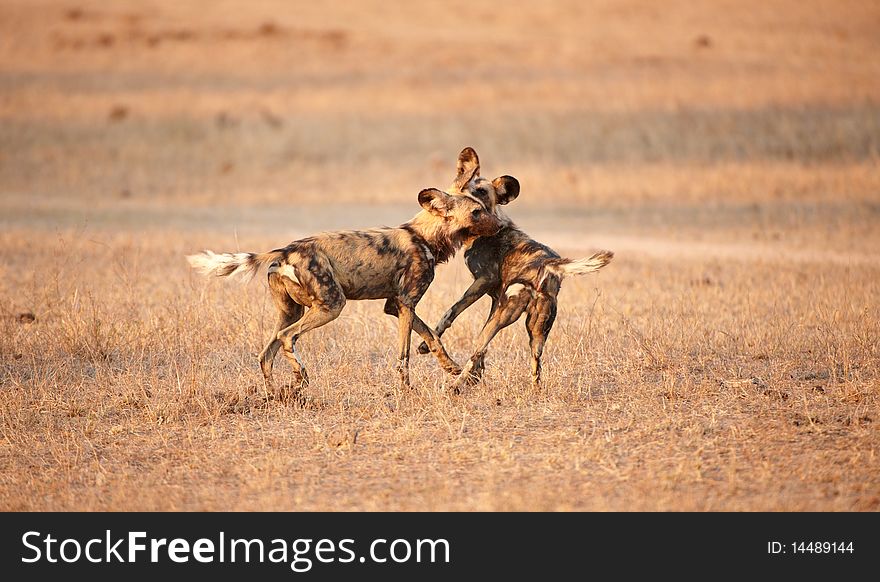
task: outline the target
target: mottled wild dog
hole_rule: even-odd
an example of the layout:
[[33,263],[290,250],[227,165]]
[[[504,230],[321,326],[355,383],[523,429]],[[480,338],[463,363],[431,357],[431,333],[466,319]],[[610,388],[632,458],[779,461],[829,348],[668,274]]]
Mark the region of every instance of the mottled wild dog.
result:
[[[588,258],[576,260],[565,259],[548,247],[532,239],[515,225],[498,206],[510,203],[519,195],[520,187],[516,178],[505,176],[491,181],[480,177],[480,162],[473,148],[465,148],[459,155],[457,166],[458,173],[448,193],[477,197],[504,225],[495,235],[478,238],[465,251],[465,261],[475,281],[459,300],[443,315],[436,328],[437,335],[441,336],[461,313],[484,295],[490,295],[492,302],[488,318],[479,335],[476,350],[452,386],[456,393],[467,382],[475,382],[481,377],[488,345],[499,331],[517,321],[523,313],[527,313],[526,326],[530,341],[532,382],[537,387],[541,380],[541,359],[544,347],[557,313],[557,298],[563,277],[596,271],[610,262],[614,253],[602,250]],[[428,343],[419,345],[419,353],[429,353]]]
[[464,241],[496,233],[501,226],[500,220],[477,199],[466,195],[453,196],[436,189],[425,189],[419,193],[418,200],[423,209],[411,220],[396,228],[385,227],[367,230],[327,232],[292,242],[285,247],[264,253],[235,253],[215,254],[209,251],[187,257],[193,267],[206,275],[225,276],[254,273],[268,265],[268,284],[279,313],[277,329],[260,356],[260,365],[267,384],[271,387],[273,362],[280,346],[291,364],[298,381],[307,386],[308,374],[295,344],[302,335],[337,318],[348,300],[386,299],[385,312],[399,318],[399,346],[398,369],[402,384],[409,386],[410,335],[413,329],[421,336],[447,372],[459,374],[461,369],[448,355],[434,331],[415,315],[415,307],[433,280],[435,266],[451,258]]

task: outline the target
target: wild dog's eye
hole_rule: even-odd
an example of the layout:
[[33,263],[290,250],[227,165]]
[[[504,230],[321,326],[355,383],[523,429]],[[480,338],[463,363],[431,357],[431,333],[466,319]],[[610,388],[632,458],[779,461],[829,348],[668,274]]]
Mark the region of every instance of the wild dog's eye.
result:
[[475,219],[479,218],[479,217],[483,211],[482,209],[476,209],[472,211],[472,217]]
[[476,189],[475,192],[477,194],[485,195],[489,192],[486,189],[481,187],[481,188]]

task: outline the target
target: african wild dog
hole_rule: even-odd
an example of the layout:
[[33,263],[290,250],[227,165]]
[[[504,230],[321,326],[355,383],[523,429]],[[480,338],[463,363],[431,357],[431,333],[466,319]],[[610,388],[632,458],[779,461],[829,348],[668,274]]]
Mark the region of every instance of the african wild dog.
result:
[[[587,259],[571,260],[562,258],[550,248],[532,239],[516,226],[498,206],[510,203],[518,196],[520,188],[517,179],[507,176],[490,181],[479,176],[480,164],[476,152],[470,147],[460,153],[457,166],[458,174],[448,192],[477,197],[504,225],[498,233],[475,240],[465,252],[465,261],[475,281],[459,300],[443,315],[435,330],[440,337],[461,313],[484,295],[488,294],[492,300],[489,316],[477,340],[477,349],[453,385],[454,391],[458,392],[465,382],[475,382],[481,377],[487,346],[499,331],[517,321],[523,313],[527,313],[526,326],[530,341],[532,383],[538,387],[541,379],[541,358],[546,340],[556,317],[558,293],[564,276],[590,273],[604,267],[614,257],[611,251],[599,251]],[[422,343],[418,349],[420,353],[429,353],[428,344]]]
[[215,254],[209,251],[187,257],[191,265],[204,274],[222,276],[254,273],[268,264],[268,283],[279,314],[277,329],[260,356],[260,365],[268,386],[272,386],[271,376],[274,358],[281,346],[302,386],[308,385],[308,375],[295,345],[304,333],[330,322],[339,315],[348,299],[386,299],[385,312],[399,318],[399,350],[398,369],[402,384],[409,386],[410,333],[413,329],[422,336],[445,370],[452,374],[460,374],[460,367],[449,357],[436,334],[413,311],[434,277],[435,264],[446,262],[467,239],[495,234],[502,224],[479,200],[469,196],[453,196],[436,189],[426,189],[419,193],[418,200],[423,209],[414,218],[397,228],[384,227],[369,230],[327,232],[293,242],[285,247],[264,253]]

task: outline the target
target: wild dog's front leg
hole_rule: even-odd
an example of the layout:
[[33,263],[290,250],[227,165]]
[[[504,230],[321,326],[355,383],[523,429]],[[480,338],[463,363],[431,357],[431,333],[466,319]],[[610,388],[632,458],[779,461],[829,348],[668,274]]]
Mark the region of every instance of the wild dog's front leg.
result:
[[[492,289],[498,283],[491,278],[481,277],[474,281],[459,300],[444,314],[438,323],[436,329],[436,334],[438,338],[451,326],[454,321],[460,314]],[[418,347],[419,354],[426,354],[431,351],[427,343],[423,341]]]
[[[485,366],[485,353],[483,353],[477,361],[475,361],[471,371],[469,381],[476,383],[481,379]],[[484,328],[491,321],[497,309],[499,302],[499,298],[492,294],[492,301],[489,313],[486,321],[484,324]]]
[[[451,358],[437,335],[417,314],[413,313],[413,330],[427,342],[425,345],[430,345],[430,350],[435,356],[443,369],[452,375],[458,375],[461,371],[460,366]],[[384,309],[385,313],[397,317],[398,315],[397,303],[395,299],[390,299],[386,301]]]
[[416,315],[414,315],[413,328],[421,337],[425,338],[424,343],[435,356],[443,369],[448,373],[455,376],[461,373],[461,368],[449,355],[435,331],[428,326]]
[[399,300],[398,303],[399,339],[399,347],[397,368],[400,376],[402,386],[405,388],[410,388],[409,368],[410,348],[410,338],[413,325],[414,311],[412,307]]

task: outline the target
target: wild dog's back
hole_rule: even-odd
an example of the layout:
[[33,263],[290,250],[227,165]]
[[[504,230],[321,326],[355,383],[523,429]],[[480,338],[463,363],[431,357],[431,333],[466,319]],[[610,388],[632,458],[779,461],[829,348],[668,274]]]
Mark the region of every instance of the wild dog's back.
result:
[[465,254],[465,261],[474,278],[489,277],[496,278],[501,289],[515,281],[537,281],[545,263],[550,260],[560,259],[560,255],[549,247],[531,238],[527,234],[511,223],[494,236],[477,239]]
[[403,228],[378,228],[360,231],[343,231],[327,232],[292,243],[288,246],[291,258],[289,263],[303,265],[303,257],[325,257],[330,264],[337,280],[348,299],[382,299],[399,290],[404,279],[416,279],[430,282],[433,278],[434,256],[428,245]]

